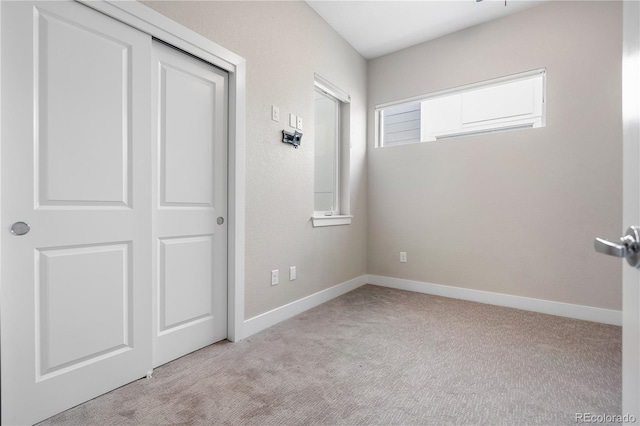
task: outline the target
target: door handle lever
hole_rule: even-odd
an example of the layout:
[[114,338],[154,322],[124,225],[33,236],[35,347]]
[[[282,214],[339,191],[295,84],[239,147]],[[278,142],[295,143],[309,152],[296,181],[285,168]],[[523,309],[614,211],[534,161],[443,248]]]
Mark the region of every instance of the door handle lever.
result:
[[626,258],[628,263],[632,266],[636,267],[640,267],[640,227],[630,226],[623,237],[616,242],[600,238],[595,238],[594,243],[594,247],[597,252],[616,257]]
[[595,250],[600,253],[601,253],[617,257],[626,257],[628,249],[626,245],[618,243],[613,242],[602,238],[595,238],[594,243]]

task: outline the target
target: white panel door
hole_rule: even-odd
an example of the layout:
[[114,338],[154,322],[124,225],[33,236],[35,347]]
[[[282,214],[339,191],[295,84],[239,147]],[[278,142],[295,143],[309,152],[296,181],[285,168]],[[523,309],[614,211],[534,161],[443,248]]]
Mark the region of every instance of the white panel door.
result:
[[154,152],[153,176],[154,234],[153,272],[154,292],[154,350],[153,365],[157,366],[227,337],[227,90],[228,80],[227,73],[154,40],[153,46]]
[[[145,375],[151,368],[151,204],[149,177],[151,173],[151,125],[149,67],[151,59],[151,38],[76,2],[2,2],[1,135],[2,141],[1,170],[1,349],[2,423],[8,425],[31,424]],[[15,222],[29,223],[30,231],[22,236],[9,233]]]

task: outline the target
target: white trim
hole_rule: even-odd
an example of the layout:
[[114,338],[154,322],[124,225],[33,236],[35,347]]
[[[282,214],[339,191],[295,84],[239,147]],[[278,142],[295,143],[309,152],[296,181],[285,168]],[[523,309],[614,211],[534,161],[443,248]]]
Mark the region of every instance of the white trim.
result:
[[217,66],[231,73],[235,72],[235,67],[238,63],[245,62],[243,58],[206,38],[146,6],[134,0],[75,0],[118,20],[128,25]]
[[[623,212],[620,233],[622,236],[628,226],[637,225],[640,217],[640,104],[640,3],[626,0],[623,4],[623,13],[622,86],[623,172]],[[622,270],[622,298],[623,304],[622,351],[622,413],[640,417],[640,276],[640,271],[636,268],[632,268],[624,261],[619,263]]]
[[321,227],[343,225],[350,225],[353,217],[352,215],[343,215],[321,216],[315,216],[315,215],[311,217],[312,221],[313,227]]
[[228,72],[229,76],[229,113],[228,222],[228,340],[234,342],[240,340],[243,333],[244,318],[245,256],[245,172],[246,84],[246,63],[245,59],[140,3],[133,0],[75,0],[171,45],[202,59]]
[[[502,127],[489,127],[493,125],[487,125],[483,128],[465,131],[461,130],[457,132],[442,132],[439,134],[433,135],[436,141],[474,135],[484,134],[527,129],[531,129],[536,127],[540,127],[539,123],[535,123],[535,119],[533,120],[528,118],[521,120],[516,120],[509,122],[505,122],[501,123],[506,125]],[[540,120],[540,116],[536,119]]]
[[230,75],[229,98],[229,124],[228,207],[229,228],[228,240],[228,308],[227,339],[232,342],[240,341],[243,334],[245,299],[245,189],[246,164],[245,160],[246,116],[246,62],[243,60],[235,64],[236,72]]
[[244,321],[244,334],[243,338],[246,338],[292,317],[353,290],[367,283],[367,275],[362,275],[350,280],[313,294],[254,317]]
[[349,94],[345,92],[333,84],[328,80],[316,73],[314,73],[314,85],[323,92],[335,98],[344,103],[350,103],[351,98]]
[[553,315],[620,326],[622,322],[622,315],[621,311],[598,308],[545,300],[464,288],[423,282],[375,275],[368,275],[366,280],[369,284],[422,293],[477,302],[519,309]]

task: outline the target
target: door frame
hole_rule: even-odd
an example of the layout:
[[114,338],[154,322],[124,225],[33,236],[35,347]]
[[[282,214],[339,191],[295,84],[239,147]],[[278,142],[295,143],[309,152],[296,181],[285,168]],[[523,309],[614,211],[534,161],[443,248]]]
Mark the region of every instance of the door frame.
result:
[[[622,235],[628,226],[637,225],[640,217],[640,28],[640,3],[625,1],[623,5],[623,50],[622,55],[623,109],[622,113],[623,135],[623,224]],[[640,270],[632,267],[623,262],[622,268],[623,302],[623,310],[622,338],[623,342],[622,365],[622,412],[640,419],[640,309]]]
[[246,60],[234,53],[144,5],[134,0],[74,0],[102,13],[229,72],[228,155],[228,204],[227,218],[228,222],[227,299],[227,339],[235,343],[243,338],[245,272],[245,152],[246,106]]

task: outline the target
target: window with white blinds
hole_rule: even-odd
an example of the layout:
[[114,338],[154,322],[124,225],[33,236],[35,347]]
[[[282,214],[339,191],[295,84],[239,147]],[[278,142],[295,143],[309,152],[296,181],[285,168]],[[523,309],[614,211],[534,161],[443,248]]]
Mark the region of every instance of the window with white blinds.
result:
[[405,101],[376,107],[376,147],[384,147],[431,141],[470,135],[540,127],[545,126],[545,104],[544,93],[546,73],[541,69],[446,90]]
[[420,142],[421,128],[421,102],[413,102],[411,103],[399,105],[382,110],[380,116],[383,132],[382,139],[384,142],[384,146],[389,146],[407,144]]

